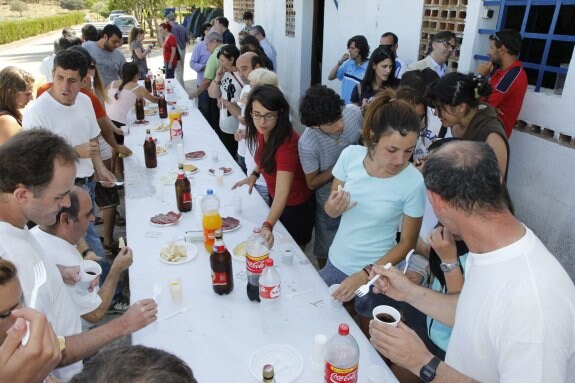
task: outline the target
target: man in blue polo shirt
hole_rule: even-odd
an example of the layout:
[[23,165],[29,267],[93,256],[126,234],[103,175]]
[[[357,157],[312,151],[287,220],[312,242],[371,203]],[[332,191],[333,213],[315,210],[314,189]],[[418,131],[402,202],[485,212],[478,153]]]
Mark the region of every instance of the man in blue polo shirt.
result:
[[338,79],[342,82],[341,87],[340,97],[346,104],[350,103],[351,95],[353,88],[359,84],[363,78],[367,67],[369,54],[369,45],[366,38],[361,35],[356,35],[349,39],[347,43],[347,47],[348,51],[342,55],[340,59],[330,72],[328,76],[328,80],[333,80]]

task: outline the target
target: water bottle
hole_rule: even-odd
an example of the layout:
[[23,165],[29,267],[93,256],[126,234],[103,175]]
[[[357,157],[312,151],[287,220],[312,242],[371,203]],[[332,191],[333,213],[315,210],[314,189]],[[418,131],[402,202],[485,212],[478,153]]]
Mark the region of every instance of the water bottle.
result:
[[324,383],[338,383],[342,382],[351,383],[357,383],[358,379],[359,348],[356,340],[349,332],[349,327],[346,323],[339,324],[338,333],[331,338],[327,344],[325,367]]
[[259,279],[260,315],[264,333],[269,334],[275,333],[281,329],[282,318],[281,301],[281,279],[278,271],[274,266],[274,262],[272,258],[267,258],[264,263],[265,267]]
[[182,128],[178,120],[174,120],[170,130],[171,134],[171,140],[172,144],[178,146],[176,145],[181,144],[183,143],[182,134]]
[[260,301],[259,290],[259,278],[265,266],[264,262],[269,256],[269,248],[265,239],[261,233],[261,229],[257,226],[246,242],[246,261],[247,283],[247,296],[252,301]]

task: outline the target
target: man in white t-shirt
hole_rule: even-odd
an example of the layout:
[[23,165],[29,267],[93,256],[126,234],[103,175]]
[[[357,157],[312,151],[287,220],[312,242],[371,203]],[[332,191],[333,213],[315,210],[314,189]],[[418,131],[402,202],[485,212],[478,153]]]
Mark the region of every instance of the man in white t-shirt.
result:
[[[69,194],[70,202],[70,207],[63,207],[56,217],[56,222],[52,225],[43,225],[34,227],[30,231],[42,246],[48,259],[54,264],[71,267],[80,265],[83,259],[76,246],[86,232],[89,223],[94,220],[93,207],[89,194],[83,189],[75,186]],[[99,321],[105,314],[112,300],[120,276],[132,263],[132,250],[125,246],[116,256],[106,279],[99,290],[97,288],[90,292],[86,291],[79,291],[72,285],[66,286],[78,309],[78,313],[89,323],[87,327]]]
[[64,284],[63,277],[56,265],[47,259],[41,246],[25,227],[27,221],[31,220],[40,225],[53,225],[61,208],[70,206],[69,193],[73,187],[76,170],[77,153],[63,138],[45,129],[31,129],[18,134],[0,147],[0,257],[13,262],[17,267],[24,297],[24,304],[29,305],[35,281],[34,266],[42,262],[46,270],[46,282],[39,290],[35,308],[44,313],[52,325],[57,335],[64,336],[65,344],[60,365],[65,367],[55,371],[55,375],[60,379],[66,381],[81,368],[81,361],[109,343],[144,327],[156,320],[157,306],[153,300],[145,299],[135,303],[120,317],[88,332],[81,333],[80,317]]
[[[460,236],[470,250],[466,263],[465,283],[460,294],[441,294],[411,283],[399,272],[376,267],[375,272],[382,275],[375,289],[394,299],[407,302],[425,314],[453,328],[444,363],[428,351],[416,333],[400,322],[397,328],[376,320],[370,323],[371,341],[379,352],[396,364],[419,376],[423,382],[571,382],[575,374],[575,287],[567,273],[531,230],[514,217],[508,209],[506,195],[496,157],[492,149],[485,143],[466,141],[449,142],[429,156],[425,164],[423,173],[431,204],[440,222],[451,232]],[[460,269],[455,264],[441,264],[445,273]]]

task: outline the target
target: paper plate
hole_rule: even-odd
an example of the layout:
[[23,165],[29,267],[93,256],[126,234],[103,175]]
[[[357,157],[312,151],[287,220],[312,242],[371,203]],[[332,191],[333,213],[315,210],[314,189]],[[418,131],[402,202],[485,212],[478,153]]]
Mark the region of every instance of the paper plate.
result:
[[[177,265],[186,263],[192,261],[196,257],[198,252],[198,248],[194,244],[188,243],[182,240],[174,242],[180,246],[185,246],[187,249],[187,258],[183,260],[174,262],[168,261],[158,254],[160,261],[166,264],[173,265]],[[168,243],[164,243],[160,249],[160,251],[169,245]]]
[[[190,158],[186,157],[186,160],[191,161],[201,160],[206,158],[207,156],[206,152],[202,150],[204,152],[203,156],[196,158]],[[194,151],[186,153],[187,154],[196,153],[194,152],[198,152],[201,150],[196,150],[198,151]]]
[[256,381],[261,381],[262,371],[264,365],[269,364],[273,365],[274,369],[274,377],[276,382],[286,383],[295,382],[303,371],[304,365],[303,357],[296,349],[291,346],[282,344],[272,344],[263,346],[252,353],[249,363],[250,372]]
[[[164,224],[158,224],[151,221],[152,216],[148,221],[150,224],[150,225],[158,227],[163,227],[172,226],[177,224],[183,219],[183,215],[181,215],[179,219],[176,222]],[[160,213],[163,214],[165,213]]]

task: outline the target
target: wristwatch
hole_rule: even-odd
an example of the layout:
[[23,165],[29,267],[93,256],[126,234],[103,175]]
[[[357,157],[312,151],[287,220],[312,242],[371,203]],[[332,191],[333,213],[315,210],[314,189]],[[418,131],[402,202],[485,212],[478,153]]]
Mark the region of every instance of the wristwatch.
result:
[[434,356],[427,364],[422,367],[419,374],[419,378],[425,383],[429,383],[433,381],[436,375],[436,370],[441,361],[440,359]]
[[454,263],[441,263],[440,266],[441,271],[445,272],[449,272],[459,267],[459,262],[458,260]]

